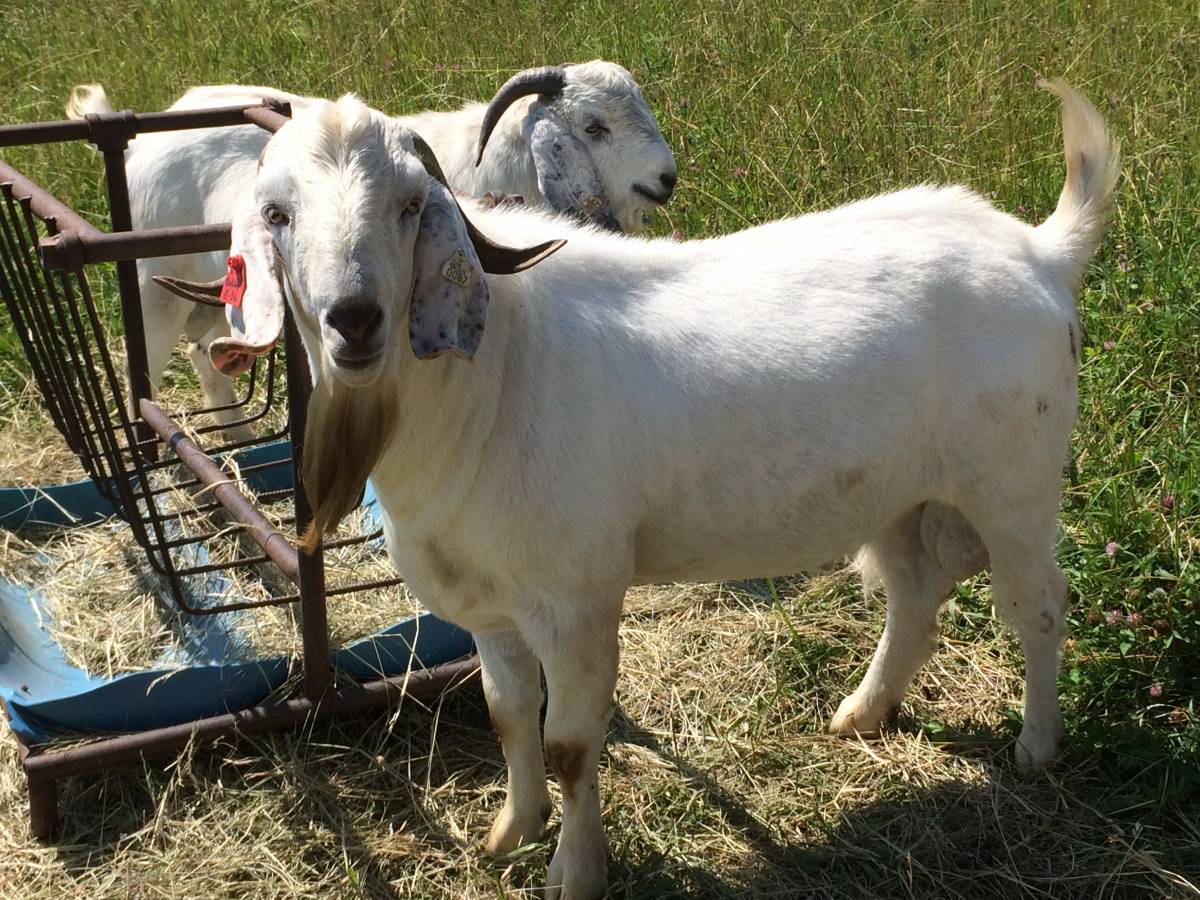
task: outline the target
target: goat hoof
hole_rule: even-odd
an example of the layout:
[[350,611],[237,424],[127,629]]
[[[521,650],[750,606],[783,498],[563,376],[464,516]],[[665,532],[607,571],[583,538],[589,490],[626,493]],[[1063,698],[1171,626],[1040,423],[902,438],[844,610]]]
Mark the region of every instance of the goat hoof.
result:
[[1023,727],[1014,749],[1015,760],[1019,770],[1028,773],[1044,769],[1056,760],[1058,753],[1059,741],[1063,733],[1063,728],[1060,722],[1055,726],[1043,729],[1032,728],[1027,724]]
[[829,726],[830,732],[840,736],[851,737],[855,735],[873,735],[879,732],[880,726],[890,711],[890,706],[879,704],[872,704],[862,699],[856,693],[848,696],[841,703]]
[[603,896],[607,888],[606,852],[602,843],[598,853],[571,852],[560,846],[556,851],[549,866],[544,894],[545,900],[594,900]]
[[484,846],[487,853],[493,856],[506,856],[518,848],[539,839],[544,832],[550,809],[549,799],[529,812],[519,811],[507,803],[497,815]]

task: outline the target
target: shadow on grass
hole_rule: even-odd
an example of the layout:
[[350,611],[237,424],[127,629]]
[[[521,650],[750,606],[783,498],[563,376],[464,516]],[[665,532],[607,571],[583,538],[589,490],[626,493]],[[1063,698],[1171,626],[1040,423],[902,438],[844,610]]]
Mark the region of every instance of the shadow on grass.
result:
[[[709,859],[639,830],[614,831],[609,896],[636,898],[707,897],[1070,897],[1171,895],[1166,870],[1194,879],[1200,871],[1199,832],[1187,813],[1199,799],[1200,775],[1188,761],[1170,756],[1168,738],[1156,730],[1095,725],[1068,738],[1066,756],[1048,775],[1025,777],[1013,770],[1008,728],[947,730],[936,735],[938,751],[970,763],[970,777],[960,768],[925,772],[918,763],[876,762],[871,789],[830,803],[828,797],[861,776],[837,742],[819,745],[825,759],[840,761],[835,775],[803,773],[807,758],[789,758],[788,806],[812,804],[781,823],[768,818],[760,798],[725,783],[719,771],[707,771],[618,710],[612,725],[613,739],[654,754],[708,808],[724,833],[746,849],[741,865]],[[502,783],[503,760],[481,697],[461,690],[446,699],[439,712],[446,733],[427,757],[435,726],[429,713],[405,712],[389,730],[379,716],[321,725],[302,737],[277,734],[239,751],[199,752],[169,773],[155,769],[66,782],[60,861],[76,874],[107,865],[165,807],[209,807],[224,802],[241,811],[255,792],[271,795],[271,814],[282,819],[286,845],[356,895],[391,899],[419,859],[475,858],[487,823],[479,798]],[[539,885],[549,852],[524,853],[507,883],[516,889]],[[778,773],[779,760],[753,751],[737,763],[765,780]],[[648,828],[663,827],[675,808],[648,814]],[[464,826],[454,805],[470,803],[476,818]],[[159,842],[187,837],[137,838],[143,851]],[[911,733],[922,726],[902,718],[893,727]],[[413,856],[399,854],[392,840],[407,842]],[[501,869],[480,859],[482,878]],[[438,797],[451,784],[455,795]]]
[[[611,897],[1013,897],[1172,896],[1172,871],[1194,882],[1200,873],[1200,828],[1189,822],[1199,775],[1194,764],[1149,749],[1159,736],[1147,729],[1140,744],[1145,765],[1135,780],[1113,780],[1102,767],[1109,759],[1085,746],[1069,749],[1064,759],[1047,774],[1022,775],[1011,764],[1011,734],[986,728],[938,734],[938,750],[972,760],[986,777],[968,780],[940,777],[924,785],[921,772],[894,771],[892,781],[869,802],[842,805],[832,817],[813,809],[819,837],[791,838],[753,812],[737,792],[726,789],[714,775],[697,768],[618,711],[613,728],[621,740],[645,748],[671,765],[688,786],[701,794],[751,851],[749,863],[735,874],[717,873],[703,861],[680,861],[655,852],[613,860]],[[1169,784],[1177,785],[1167,802],[1151,803],[1151,791]],[[915,724],[901,719],[894,726],[905,731]]]

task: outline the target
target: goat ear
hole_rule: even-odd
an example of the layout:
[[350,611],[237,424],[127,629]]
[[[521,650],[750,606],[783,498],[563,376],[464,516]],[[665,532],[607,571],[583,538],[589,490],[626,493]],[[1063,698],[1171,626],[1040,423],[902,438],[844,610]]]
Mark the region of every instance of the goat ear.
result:
[[249,369],[257,356],[265,354],[273,348],[281,333],[284,317],[283,267],[277,249],[255,203],[252,199],[240,209],[232,224],[231,246],[227,274],[216,292],[217,282],[199,284],[167,276],[154,276],[155,281],[172,292],[189,299],[207,298],[219,295],[218,305],[224,305],[231,335],[210,342],[208,353],[214,368],[230,377],[236,377]]
[[534,161],[539,188],[549,205],[555,209],[615,231],[622,230],[614,216],[589,154],[582,142],[568,131],[551,114],[543,113],[533,124],[530,134],[530,146]]
[[409,332],[412,349],[418,359],[429,359],[449,352],[464,359],[472,359],[479,346],[484,329],[489,295],[481,264],[475,250],[463,216],[450,192],[431,177],[429,194],[421,216],[414,252],[414,278],[409,314]]

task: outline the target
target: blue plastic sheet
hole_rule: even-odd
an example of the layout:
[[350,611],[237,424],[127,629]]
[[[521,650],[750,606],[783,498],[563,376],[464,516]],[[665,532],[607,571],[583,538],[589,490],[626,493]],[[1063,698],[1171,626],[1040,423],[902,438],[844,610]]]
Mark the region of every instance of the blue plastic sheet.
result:
[[[245,661],[238,613],[180,618],[180,646],[151,669],[109,678],[92,676],[72,665],[49,634],[46,604],[35,587],[0,581],[0,702],[4,702],[11,726],[27,743],[38,743],[63,735],[113,733],[163,727],[243,709],[257,704],[286,681],[290,662],[283,656]],[[470,634],[429,614],[421,614],[334,651],[332,665],[352,677],[367,678],[395,675],[459,658],[472,650]],[[33,489],[0,488],[0,526],[11,529],[30,524],[74,526],[101,522],[112,515],[112,508],[91,481]],[[256,471],[250,487],[258,491],[281,489],[292,483],[289,464]],[[237,460],[242,467],[290,457],[290,444],[280,441],[239,455]],[[219,574],[211,575],[189,599],[202,604],[225,593],[228,585]],[[363,501],[377,522],[375,493],[369,484]],[[204,562],[204,550],[199,548],[195,562]]]

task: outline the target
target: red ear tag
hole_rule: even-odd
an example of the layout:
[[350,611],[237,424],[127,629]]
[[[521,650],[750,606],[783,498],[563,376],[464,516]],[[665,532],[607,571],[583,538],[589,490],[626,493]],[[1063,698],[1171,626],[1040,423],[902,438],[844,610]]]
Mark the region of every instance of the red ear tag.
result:
[[228,269],[219,297],[220,301],[235,307],[240,307],[246,290],[245,265],[243,256],[230,256],[227,261]]

